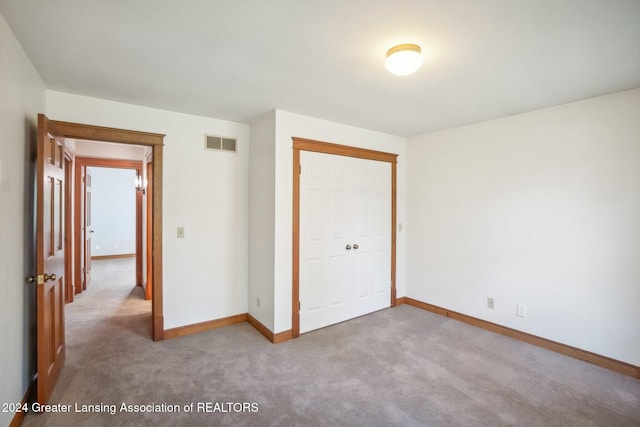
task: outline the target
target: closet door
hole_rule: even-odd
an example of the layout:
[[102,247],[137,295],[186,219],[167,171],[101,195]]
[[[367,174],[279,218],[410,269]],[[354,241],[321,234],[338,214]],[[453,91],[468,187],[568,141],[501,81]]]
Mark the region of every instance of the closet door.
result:
[[352,297],[351,318],[376,311],[390,306],[391,278],[391,235],[390,231],[391,217],[391,163],[368,160],[352,159],[358,161],[353,164],[353,192],[354,208],[352,254],[356,270],[352,285]]
[[300,332],[302,333],[346,320],[350,318],[349,283],[351,279],[350,266],[347,259],[349,253],[345,248],[348,241],[347,234],[349,226],[347,189],[349,178],[348,164],[343,157],[303,151],[301,155],[300,200]]
[[391,167],[389,163],[312,152],[302,151],[300,158],[302,168],[300,183],[300,333],[307,332],[390,306],[390,288],[391,241],[390,234],[391,210]]

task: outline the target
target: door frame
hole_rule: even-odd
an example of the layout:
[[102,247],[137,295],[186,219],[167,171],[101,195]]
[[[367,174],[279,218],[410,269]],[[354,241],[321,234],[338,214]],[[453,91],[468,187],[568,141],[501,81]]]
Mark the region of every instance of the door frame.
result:
[[75,283],[73,271],[74,263],[74,257],[70,256],[74,251],[75,242],[73,240],[73,230],[72,217],[74,198],[74,191],[73,178],[75,171],[74,165],[75,159],[75,151],[65,140],[64,149],[65,171],[65,216],[64,220],[65,252],[65,276],[66,280],[65,287],[65,303],[73,302],[75,294]]
[[[153,263],[152,255],[153,256],[152,248],[153,244],[152,240],[153,232],[153,209],[153,182],[149,179],[144,197],[146,197],[146,208],[144,214],[146,218],[145,250],[143,255],[146,261],[146,274],[144,282],[145,299],[150,300],[152,299],[153,280],[153,272],[151,267]],[[153,176],[153,161],[150,152],[146,159],[145,158],[146,177]]]
[[[86,229],[83,233],[82,228],[86,211],[81,209],[81,194],[84,190],[84,186],[81,178],[83,176],[82,169],[89,167],[98,167],[131,170],[134,170],[141,174],[143,169],[143,161],[84,157],[77,156],[75,160],[75,194],[76,198],[75,209],[75,263],[76,261],[75,278],[76,282],[82,279],[84,272],[81,271],[82,259],[81,261],[82,253],[80,246],[86,242]],[[142,286],[142,221],[143,217],[142,206],[142,192],[136,191],[135,209],[136,213],[136,217],[135,221],[136,227],[135,235],[136,246],[136,286]]]
[[292,137],[293,143],[293,166],[292,170],[293,178],[292,255],[292,337],[296,338],[300,336],[299,291],[300,284],[299,279],[300,268],[299,263],[300,240],[300,151],[308,151],[387,162],[391,164],[391,206],[392,210],[391,217],[391,299],[390,303],[391,307],[396,307],[396,203],[397,195],[396,191],[397,161],[398,154],[390,153],[313,140],[299,137]]
[[153,231],[152,248],[154,286],[152,292],[152,337],[155,341],[164,340],[163,296],[162,235],[162,210],[163,158],[164,134],[152,133],[66,122],[51,120],[58,134],[66,138],[79,139],[101,142],[109,142],[130,145],[134,145],[151,147],[154,166],[151,181],[154,189],[153,194],[152,227]]

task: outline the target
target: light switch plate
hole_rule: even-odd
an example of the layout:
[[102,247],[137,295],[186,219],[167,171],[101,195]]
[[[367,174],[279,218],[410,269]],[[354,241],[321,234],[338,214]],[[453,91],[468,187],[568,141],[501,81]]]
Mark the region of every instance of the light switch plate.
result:
[[527,306],[523,304],[517,304],[517,306],[516,315],[520,317],[526,317],[527,311]]
[[178,227],[177,230],[177,237],[180,238],[184,238],[185,234],[184,227]]

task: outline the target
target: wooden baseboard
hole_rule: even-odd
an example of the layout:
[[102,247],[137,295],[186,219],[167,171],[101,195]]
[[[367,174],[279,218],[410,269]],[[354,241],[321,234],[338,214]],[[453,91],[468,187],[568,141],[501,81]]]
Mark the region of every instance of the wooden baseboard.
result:
[[[23,407],[31,402],[35,400],[32,394],[36,392],[37,388],[37,375],[31,382],[23,398],[21,403],[21,407]],[[9,426],[10,427],[20,427],[24,421],[25,415],[26,417],[26,412],[16,412]]]
[[623,374],[640,380],[640,367],[581,349],[507,327],[463,314],[407,297],[405,301],[406,304],[438,314],[496,333],[553,351],[562,354]]
[[154,316],[152,311],[153,321],[152,319],[153,325],[153,340],[156,341],[161,341],[165,339],[164,332],[165,332],[164,327],[164,317],[162,316]]
[[250,324],[270,341],[275,344],[283,342],[292,339],[292,329],[275,334],[250,314],[244,313],[210,321],[164,330],[164,334],[163,339],[168,339],[180,337],[223,327],[238,323],[247,322]]
[[195,324],[164,330],[164,339],[169,339],[189,335],[235,324],[245,322],[247,321],[247,313],[236,315]]
[[254,317],[248,313],[247,318],[248,323],[252,325],[253,327],[270,341],[275,344],[287,341],[292,339],[292,330],[283,331],[275,334]]
[[398,306],[406,303],[406,297],[400,297],[396,298],[396,306]]
[[275,334],[273,340],[271,341],[275,344],[281,343],[293,339],[293,335],[292,330],[287,330]]
[[127,258],[136,257],[135,253],[131,254],[123,254],[107,255],[95,256],[91,256],[91,260],[101,260],[110,259]]

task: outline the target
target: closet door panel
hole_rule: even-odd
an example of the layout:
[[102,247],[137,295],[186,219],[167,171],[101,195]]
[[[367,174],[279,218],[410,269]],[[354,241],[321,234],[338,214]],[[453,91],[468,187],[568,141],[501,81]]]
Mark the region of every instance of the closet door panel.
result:
[[357,180],[359,188],[357,188],[359,203],[359,210],[358,231],[356,239],[358,249],[353,252],[358,260],[357,291],[352,306],[352,317],[367,314],[390,306],[391,278],[391,164],[384,162],[358,159],[360,174],[364,179]]
[[346,233],[348,229],[348,211],[346,205],[347,191],[345,187],[348,181],[346,165],[339,156],[327,155],[309,152],[301,152],[301,162],[303,170],[300,179],[300,202],[301,216],[300,239],[300,332],[302,333],[346,320],[350,318],[350,303],[348,279],[349,272],[348,253],[345,249]]
[[391,236],[391,167],[389,163],[342,156],[302,151],[300,156],[302,171],[300,178],[300,333],[306,332],[346,320],[390,306]]

